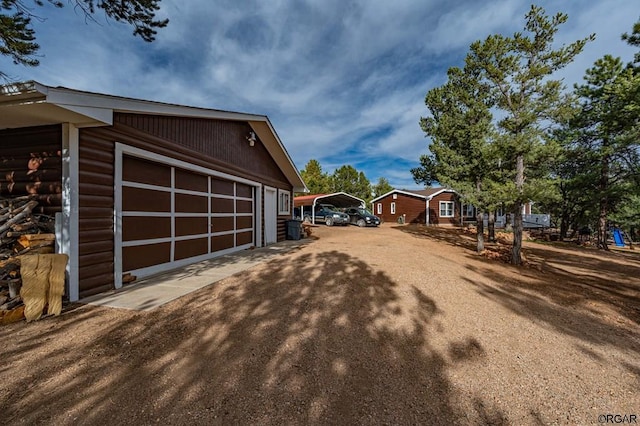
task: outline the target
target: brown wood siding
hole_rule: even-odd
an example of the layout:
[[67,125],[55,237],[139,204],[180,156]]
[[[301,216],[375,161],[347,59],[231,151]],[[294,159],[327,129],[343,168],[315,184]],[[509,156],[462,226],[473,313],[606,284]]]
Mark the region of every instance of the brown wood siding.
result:
[[113,233],[114,179],[114,149],[113,142],[97,136],[87,129],[80,129],[79,159],[79,227],[80,231],[79,246],[79,297],[87,297],[111,289],[114,285],[114,237]]
[[[399,217],[405,214],[405,223],[419,223],[424,224],[426,221],[426,200],[422,198],[397,193],[397,198],[393,199],[394,194],[390,194],[386,197],[374,203],[373,210],[374,214],[382,218],[384,222],[397,223]],[[382,214],[377,214],[377,204],[382,202]],[[395,202],[395,214],[391,214],[391,204]]]
[[[430,224],[444,226],[460,226],[461,224],[460,218],[461,208],[458,198],[455,193],[449,192],[444,192],[437,195],[430,200],[429,205],[429,220]],[[454,202],[454,216],[450,218],[448,217],[440,217],[440,202]]]
[[[386,222],[396,223],[399,217],[405,214],[405,223],[412,223],[425,224],[427,219],[426,212],[426,199],[415,196],[412,196],[396,192],[397,198],[393,199],[393,193],[384,198],[373,203],[373,213],[380,217]],[[456,226],[460,225],[460,204],[456,194],[452,192],[444,192],[437,195],[429,201],[429,224],[433,225],[448,226]],[[454,201],[454,217],[450,218],[446,217],[440,217],[439,205],[440,201]],[[395,203],[395,214],[391,214],[391,203]],[[378,203],[382,204],[382,214],[378,214]]]
[[114,125],[122,124],[182,147],[192,152],[197,152],[228,166],[233,166],[239,171],[245,173],[249,172],[257,180],[267,178],[284,184],[287,180],[262,143],[258,140],[252,148],[246,138],[252,130],[248,123],[244,122],[196,118],[192,118],[119,113],[114,115]]
[[57,125],[26,128],[0,130],[0,196],[7,198],[29,195],[36,195],[40,205],[33,211],[50,215],[61,211],[62,197],[62,125]]

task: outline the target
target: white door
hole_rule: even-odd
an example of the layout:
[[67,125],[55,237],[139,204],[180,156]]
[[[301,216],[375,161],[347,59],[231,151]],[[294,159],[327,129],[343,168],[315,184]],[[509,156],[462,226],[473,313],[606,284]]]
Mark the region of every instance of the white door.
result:
[[277,242],[277,192],[275,188],[265,187],[264,212],[264,223],[265,241],[265,245],[273,244]]

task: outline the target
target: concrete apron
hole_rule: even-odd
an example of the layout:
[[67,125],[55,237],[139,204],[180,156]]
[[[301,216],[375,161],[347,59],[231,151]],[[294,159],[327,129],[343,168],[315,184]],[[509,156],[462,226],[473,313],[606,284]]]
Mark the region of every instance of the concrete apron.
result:
[[246,250],[193,264],[184,267],[154,275],[124,286],[120,289],[107,292],[82,299],[78,302],[92,305],[146,311],[154,309],[180,297],[212,284],[218,281],[267,261],[278,255],[285,254],[310,241],[306,239],[297,241],[287,240],[262,248]]

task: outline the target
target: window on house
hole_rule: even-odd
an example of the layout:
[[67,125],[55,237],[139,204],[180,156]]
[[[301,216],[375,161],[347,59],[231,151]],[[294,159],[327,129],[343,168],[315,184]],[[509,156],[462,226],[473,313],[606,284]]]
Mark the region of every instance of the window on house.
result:
[[394,200],[397,199],[397,195],[395,192],[392,196],[392,197]]
[[474,217],[475,215],[474,206],[469,204],[464,204],[463,203],[462,208],[463,217],[468,218]]
[[392,202],[390,206],[390,210],[391,214],[396,214],[396,203],[394,202]]
[[291,212],[290,207],[291,209],[290,202],[290,192],[285,190],[278,189],[278,215],[289,215]]
[[439,203],[440,217],[454,217],[454,202],[452,201],[442,201]]
[[382,203],[377,203],[377,209],[376,214],[381,215],[383,210]]

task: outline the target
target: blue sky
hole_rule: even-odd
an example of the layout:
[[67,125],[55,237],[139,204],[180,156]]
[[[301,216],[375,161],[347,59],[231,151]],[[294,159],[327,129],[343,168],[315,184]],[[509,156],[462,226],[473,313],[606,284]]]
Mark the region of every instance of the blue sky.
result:
[[[268,115],[296,165],[301,170],[310,159],[317,159],[328,173],[347,163],[364,172],[372,183],[385,176],[396,188],[419,189],[408,170],[418,165],[418,156],[428,152],[428,142],[418,124],[420,117],[428,114],[423,100],[428,90],[445,83],[447,67],[461,65],[471,42],[495,33],[511,34],[522,29],[531,1],[512,0],[394,0],[317,0],[313,1],[163,0],[159,16],[171,19],[168,27],[159,31],[156,42],[149,44],[133,37],[129,26],[108,21],[99,13],[96,22],[89,22],[69,4],[60,10],[47,6],[33,10],[45,20],[33,22],[40,46],[39,68],[16,67],[6,58],[0,58],[0,68],[16,80],[36,80],[44,84],[157,101]],[[640,17],[638,0],[536,1],[550,14],[562,11],[569,15],[569,21],[560,28],[556,41],[565,44],[596,32],[597,40],[589,44],[575,62],[557,74],[570,86],[579,81],[596,59],[608,53],[630,60],[635,51],[620,40],[621,33],[628,32]]]

